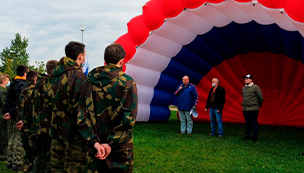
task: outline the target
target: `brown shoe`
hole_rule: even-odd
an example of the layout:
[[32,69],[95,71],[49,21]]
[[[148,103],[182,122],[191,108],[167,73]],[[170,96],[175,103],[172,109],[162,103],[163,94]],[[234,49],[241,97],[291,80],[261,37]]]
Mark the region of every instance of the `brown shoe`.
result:
[[188,135],[192,135],[192,133],[188,133]]

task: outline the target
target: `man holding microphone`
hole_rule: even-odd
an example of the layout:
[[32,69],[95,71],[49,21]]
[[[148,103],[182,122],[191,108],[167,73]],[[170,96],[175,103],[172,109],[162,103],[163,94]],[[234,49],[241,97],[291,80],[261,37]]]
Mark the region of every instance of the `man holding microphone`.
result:
[[[178,98],[178,107],[180,120],[181,126],[181,134],[185,134],[187,132],[188,135],[192,135],[193,123],[192,116],[191,118],[190,111],[192,109],[196,109],[196,107],[198,104],[198,96],[196,88],[194,84],[189,83],[189,78],[188,76],[184,76],[182,79],[182,84],[179,85],[175,93],[175,94]],[[186,127],[186,120],[187,122],[187,130]]]

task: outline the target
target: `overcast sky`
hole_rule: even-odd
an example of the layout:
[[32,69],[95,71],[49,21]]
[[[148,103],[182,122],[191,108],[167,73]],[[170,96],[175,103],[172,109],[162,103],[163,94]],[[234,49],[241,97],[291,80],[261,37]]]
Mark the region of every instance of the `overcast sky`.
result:
[[87,56],[89,56],[89,63],[90,69],[104,64],[103,57],[104,49],[108,44],[112,43],[119,37],[127,32],[127,23],[135,16],[142,14],[142,8],[148,0],[91,0],[87,1],[81,0],[57,0],[53,1],[47,0],[43,1],[39,0],[26,1],[20,0],[14,0],[10,1],[1,1],[0,18],[1,23],[0,40],[0,52],[6,47],[11,47],[11,40],[15,38],[15,33],[20,33],[22,37],[26,37],[29,41],[29,45],[27,51],[30,56],[30,64],[34,66],[35,62],[43,60],[45,62],[51,59],[58,60],[65,55],[64,48],[67,43],[72,40],[81,42],[82,36],[79,26],[82,24],[86,26],[86,29],[83,33],[83,41],[86,46]]

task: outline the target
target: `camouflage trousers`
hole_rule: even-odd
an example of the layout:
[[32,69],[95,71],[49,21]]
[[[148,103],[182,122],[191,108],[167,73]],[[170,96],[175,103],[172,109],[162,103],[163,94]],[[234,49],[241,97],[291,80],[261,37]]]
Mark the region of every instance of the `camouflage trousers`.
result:
[[80,173],[85,172],[85,166],[86,148],[86,144],[84,140],[83,139],[70,141],[57,138],[52,138],[51,149],[51,162],[52,166],[51,171],[54,172],[61,172],[76,173]]
[[8,129],[7,131],[8,127],[8,121],[3,119],[1,115],[0,120],[0,161],[2,161],[6,160],[7,156],[8,137]]
[[132,173],[133,171],[133,150],[127,150],[129,151],[121,152],[111,152],[109,156],[104,160],[100,160],[96,158],[91,154],[87,154],[86,161],[86,172],[91,173],[97,173],[101,172],[110,173]]
[[15,127],[16,122],[10,120],[9,122],[9,126],[8,131],[9,129],[8,136],[9,136],[7,152],[7,162],[10,162],[16,165],[23,165],[23,157],[25,153],[22,142],[21,135],[22,137],[22,132],[18,131]]
[[33,165],[32,172],[35,173],[50,173],[51,171],[51,141],[52,141],[49,135],[38,135],[37,138],[38,138],[36,143],[38,147],[36,148],[35,153],[36,154]]
[[32,169],[33,161],[34,161],[36,145],[37,137],[35,133],[31,132],[23,132],[22,135],[22,141],[25,153],[24,158],[23,156],[24,162],[23,167],[23,171],[28,171]]

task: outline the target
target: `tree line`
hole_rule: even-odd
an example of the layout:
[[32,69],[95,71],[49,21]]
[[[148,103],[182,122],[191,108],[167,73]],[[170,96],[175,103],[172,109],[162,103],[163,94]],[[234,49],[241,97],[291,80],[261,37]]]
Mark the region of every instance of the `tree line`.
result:
[[1,53],[0,54],[1,63],[0,66],[0,73],[5,73],[9,75],[11,80],[13,78],[17,75],[16,72],[16,68],[20,65],[26,65],[30,68],[28,69],[31,70],[36,71],[40,73],[46,73],[45,64],[43,61],[35,61],[35,65],[30,65],[29,63],[29,59],[30,57],[26,50],[28,46],[28,39],[24,37],[22,39],[22,37],[19,33],[15,34],[15,35],[15,39],[11,40],[11,46],[9,47],[5,47]]

